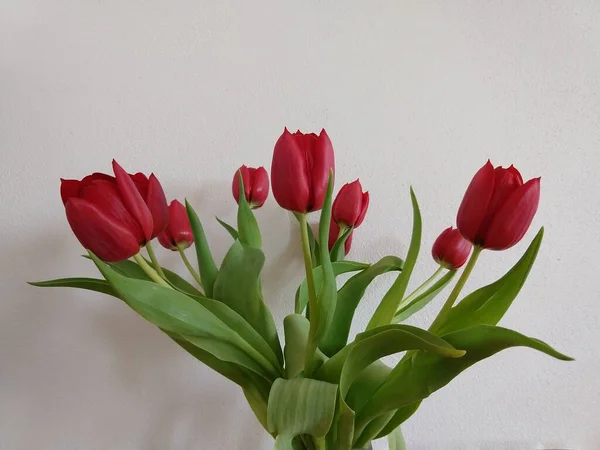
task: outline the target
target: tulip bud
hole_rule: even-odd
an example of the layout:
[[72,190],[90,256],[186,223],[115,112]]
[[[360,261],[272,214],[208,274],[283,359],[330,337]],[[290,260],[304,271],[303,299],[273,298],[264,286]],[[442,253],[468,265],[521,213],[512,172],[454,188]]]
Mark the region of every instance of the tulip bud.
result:
[[[329,250],[331,251],[337,240],[340,236],[342,234],[340,226],[333,220],[331,220],[329,233],[328,246]],[[344,252],[346,256],[349,253],[351,248],[353,236],[353,231],[351,231],[346,240],[344,244]]]
[[457,229],[450,227],[442,232],[433,244],[432,251],[432,256],[437,263],[449,269],[457,269],[464,265],[468,258],[472,247],[471,243],[464,238]]
[[286,128],[275,145],[271,170],[271,183],[274,197],[282,208],[299,213],[303,213],[320,210],[323,205],[329,178],[330,170],[334,170],[334,154],[331,142],[324,128],[318,137],[315,133],[305,134],[298,131],[292,135]]
[[61,179],[61,194],[68,221],[75,235],[83,246],[94,253],[102,260],[112,262],[126,259],[138,253],[140,248],[164,229],[167,222],[167,206],[163,190],[157,178],[152,174],[148,180],[143,174],[129,175],[113,160],[114,177],[100,173],[95,173],[80,180],[69,180]]
[[174,251],[183,250],[191,246],[194,241],[194,237],[185,206],[177,200],[173,200],[168,208],[168,223],[166,228],[158,236],[158,240],[163,247]]
[[354,182],[345,184],[340,190],[332,206],[332,216],[334,221],[342,227],[352,227],[357,228],[363,221],[367,211],[369,203],[369,192],[363,193],[361,185],[358,179]]
[[535,178],[524,183],[519,171],[511,165],[509,168],[495,167],[488,161],[474,176],[464,196],[457,215],[457,226],[462,235],[472,243],[486,249],[497,250],[503,250],[512,247],[522,239],[529,227],[538,208],[540,193],[540,178]]
[[269,191],[269,181],[267,172],[263,167],[253,168],[242,165],[234,175],[232,185],[232,193],[237,203],[239,203],[239,174],[241,173],[243,181],[245,197],[248,203],[252,209],[260,208],[267,199]]

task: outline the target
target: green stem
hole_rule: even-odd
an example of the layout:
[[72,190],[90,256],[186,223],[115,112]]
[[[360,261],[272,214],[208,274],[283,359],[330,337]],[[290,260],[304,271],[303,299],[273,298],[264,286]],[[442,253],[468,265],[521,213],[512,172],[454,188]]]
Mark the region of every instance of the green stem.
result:
[[178,247],[178,251],[185,265],[190,273],[200,286],[201,288],[202,286],[202,281],[199,274],[196,271],[191,264],[189,260],[185,254],[184,250]]
[[426,289],[439,275],[446,268],[440,265],[436,271],[424,282],[418,287],[401,302],[398,309],[399,310],[411,302],[417,297],[423,293]]
[[160,276],[146,261],[139,253],[135,255],[134,254],[133,258],[150,278],[153,281],[162,286],[170,288],[172,287],[162,278]]
[[309,302],[309,309],[313,315],[317,313],[317,302],[314,278],[313,276],[312,259],[308,231],[307,215],[302,213],[299,217],[301,232],[302,246],[304,261],[307,283]]
[[166,276],[160,265],[156,256],[153,248],[151,244],[151,242],[147,242],[146,247],[148,253],[151,260],[153,266],[156,271],[162,278],[166,280]]
[[437,327],[444,322],[448,313],[454,304],[473,270],[481,252],[482,252],[483,248],[478,246],[475,246],[469,260],[456,284],[433,323],[432,323],[428,331],[434,332]]
[[313,437],[313,441],[315,446],[315,450],[327,450],[326,440],[325,438],[321,438]]

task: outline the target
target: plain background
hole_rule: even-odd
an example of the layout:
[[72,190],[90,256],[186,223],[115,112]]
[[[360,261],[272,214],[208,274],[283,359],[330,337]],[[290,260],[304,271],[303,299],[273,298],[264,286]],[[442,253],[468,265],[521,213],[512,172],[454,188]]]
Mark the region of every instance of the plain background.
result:
[[[517,247],[503,253],[485,252],[467,291],[496,279],[516,261],[539,226],[546,225],[546,237],[531,277],[502,324],[544,340],[577,359],[567,364],[527,349],[511,349],[472,368],[430,398],[403,428],[411,450],[571,448],[600,449],[600,300],[598,295],[600,126],[600,4],[596,1],[324,1],[282,2],[278,1],[4,0],[0,4],[0,278],[0,450],[114,449],[236,450],[273,448],[271,438],[259,428],[239,389],[202,366],[117,300],[77,290],[42,290],[25,285],[25,280],[96,274],[67,225],[58,192],[59,177],[78,178],[94,171],[109,171],[113,156],[128,170],[157,173],[170,199],[188,196],[201,215],[219,261],[230,241],[213,216],[232,221],[236,213],[229,186],[235,169],[241,164],[269,166],[273,145],[285,126],[314,132],[325,126],[336,148],[338,186],[359,177],[372,200],[366,221],[356,233],[351,258],[372,262],[386,254],[405,255],[411,224],[408,188],[412,183],[422,206],[424,225],[423,251],[413,281],[423,280],[435,267],[428,250],[439,231],[455,222],[455,211],[472,174],[489,158],[498,165],[516,164],[526,179],[542,175],[542,201],[531,231]],[[272,199],[257,213],[266,238],[265,294],[278,322],[292,310],[293,293],[302,273],[296,224]],[[365,324],[391,278],[382,278],[361,306],[354,331]],[[441,298],[411,322],[426,327],[442,302]],[[164,264],[183,270],[176,256],[160,249]]]

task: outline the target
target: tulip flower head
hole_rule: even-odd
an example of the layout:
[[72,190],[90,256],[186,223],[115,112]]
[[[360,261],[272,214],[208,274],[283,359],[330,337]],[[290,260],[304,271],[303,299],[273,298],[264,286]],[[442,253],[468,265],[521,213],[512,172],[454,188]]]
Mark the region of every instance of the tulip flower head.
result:
[[242,165],[234,175],[232,185],[232,193],[237,203],[239,203],[239,187],[240,183],[239,176],[242,175],[245,197],[249,205],[253,209],[260,208],[265,202],[268,196],[269,190],[269,181],[267,172],[264,167],[253,168]]
[[457,269],[464,265],[468,258],[472,247],[471,243],[464,238],[457,229],[450,227],[442,232],[433,244],[432,251],[432,256],[437,263],[448,269]]
[[332,216],[334,221],[342,227],[350,227],[357,228],[363,221],[367,211],[369,203],[369,192],[362,192],[362,187],[358,179],[353,182],[345,184],[340,190],[334,201],[332,208]]
[[168,208],[163,190],[157,178],[152,173],[149,178],[140,173],[129,175],[117,162],[113,160],[114,177],[103,173],[94,173],[79,180],[61,179],[61,196],[69,223],[75,235],[83,246],[94,253],[102,260],[112,262],[126,259],[138,253],[141,247],[159,234],[166,227],[168,219]]
[[540,178],[534,178],[524,183],[519,171],[512,164],[509,168],[495,167],[488,161],[474,176],[464,196],[457,215],[457,226],[461,234],[472,243],[485,249],[498,250],[508,249],[516,244],[522,239],[529,227],[534,217],[538,207],[540,195]]
[[191,246],[194,241],[194,237],[185,206],[177,200],[173,200],[168,208],[169,216],[167,227],[158,236],[158,240],[163,247],[174,251],[183,250]]
[[305,134],[299,131],[293,134],[286,129],[275,144],[271,170],[271,184],[275,199],[282,208],[299,213],[305,213],[320,210],[324,203],[330,172],[335,168],[333,146],[324,128],[319,135],[312,133]]

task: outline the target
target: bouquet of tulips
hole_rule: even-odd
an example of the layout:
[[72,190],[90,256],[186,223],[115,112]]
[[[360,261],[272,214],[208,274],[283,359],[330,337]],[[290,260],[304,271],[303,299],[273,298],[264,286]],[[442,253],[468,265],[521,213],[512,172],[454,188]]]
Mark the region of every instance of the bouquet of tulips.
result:
[[[536,258],[544,230],[539,231],[523,255],[505,275],[461,298],[461,292],[482,251],[510,249],[524,237],[536,212],[540,194],[539,177],[524,182],[517,168],[494,167],[489,161],[474,175],[458,211],[456,225],[441,232],[431,251],[440,268],[412,292],[407,288],[420,251],[422,226],[417,199],[411,189],[413,224],[408,253],[402,257],[391,255],[369,264],[346,259],[354,232],[364,220],[370,200],[358,181],[342,186],[334,201],[334,154],[331,141],[324,130],[318,135],[285,130],[275,145],[271,169],[271,189],[277,203],[297,218],[306,275],[296,292],[293,313],[284,318],[282,340],[262,294],[261,273],[265,260],[261,235],[254,213],[268,199],[269,179],[266,169],[242,166],[233,177],[232,192],[238,204],[236,226],[219,221],[234,241],[220,264],[215,262],[200,219],[191,204],[172,201],[169,206],[158,178],[140,173],[131,176],[113,160],[114,176],[96,173],[79,180],[61,180],[61,194],[70,226],[103,278],[69,278],[33,283],[38,286],[73,287],[100,292],[118,298],[165,333],[191,355],[240,386],[259,423],[274,437],[276,450],[346,450],[367,448],[372,440],[388,436],[390,450],[405,449],[400,427],[418,408],[422,401],[470,366],[509,347],[524,346],[563,360],[572,359],[541,341],[497,325],[521,289]],[[396,279],[380,301],[365,330],[353,338],[349,335],[354,313],[371,282],[388,271],[397,273]],[[429,330],[401,324],[445,290],[466,263]],[[193,279],[193,283],[161,266],[150,242],[156,237],[164,248],[179,252]],[[315,233],[307,221],[308,214],[321,211],[318,229]],[[383,363],[381,358],[403,352],[403,356],[393,368]],[[190,262],[184,251],[194,243],[197,264]],[[352,273],[351,277],[338,288],[337,276]]]

